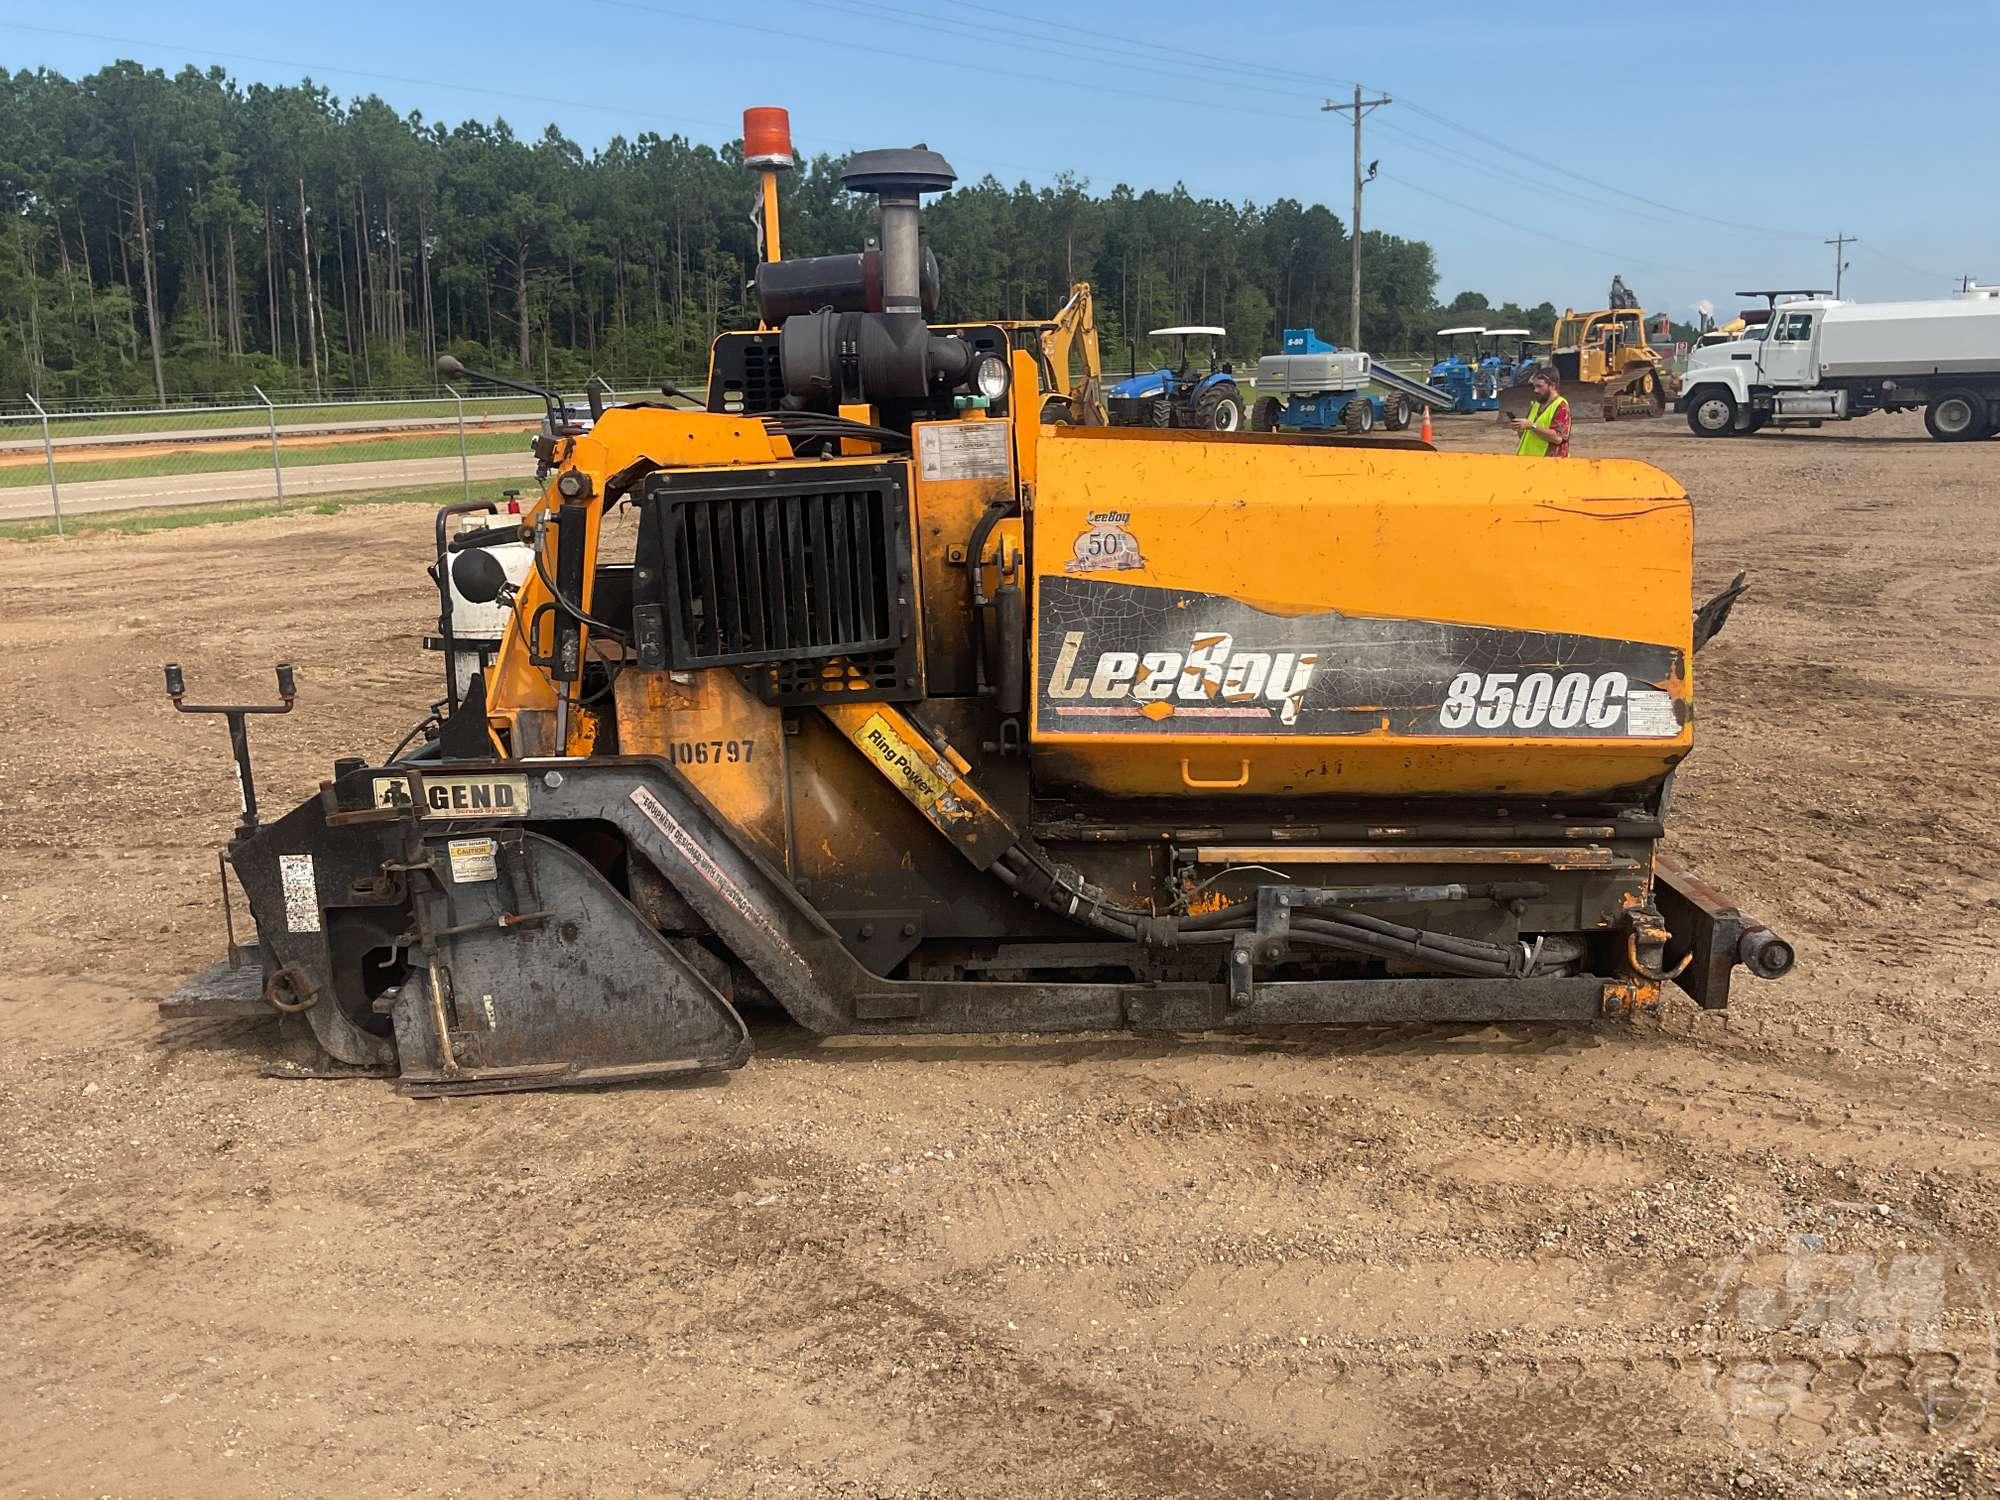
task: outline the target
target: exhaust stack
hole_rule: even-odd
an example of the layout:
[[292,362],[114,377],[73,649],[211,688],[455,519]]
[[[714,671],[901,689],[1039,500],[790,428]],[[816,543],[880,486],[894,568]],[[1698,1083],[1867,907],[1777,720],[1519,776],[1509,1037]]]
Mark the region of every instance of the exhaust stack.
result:
[[842,174],[842,186],[850,191],[874,194],[878,199],[883,313],[922,313],[922,254],[919,223],[920,194],[948,190],[956,180],[955,172],[941,155],[921,145],[915,148],[866,151],[852,156]]

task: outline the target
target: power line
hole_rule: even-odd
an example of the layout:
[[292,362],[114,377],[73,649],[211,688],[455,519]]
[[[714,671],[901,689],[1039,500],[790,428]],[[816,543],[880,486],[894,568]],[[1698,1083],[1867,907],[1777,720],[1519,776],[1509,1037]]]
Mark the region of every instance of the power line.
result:
[[[1480,159],[1468,152],[1415,134],[1399,123],[1380,121],[1377,128],[1436,159],[1474,171],[1482,175],[1496,175],[1546,193],[1553,193],[1599,209],[1604,208],[1602,196],[1547,182],[1511,167]],[[1667,226],[1679,226],[1684,221],[1668,215],[1624,209],[1625,216]]]
[[190,55],[297,70],[301,77],[330,74],[563,107],[599,111],[628,117],[637,115],[720,130],[737,129],[722,122],[655,111],[637,111],[618,105],[524,93],[512,88],[489,88],[440,80],[240,53],[177,42],[170,43],[9,21],[0,22],[0,26],[8,29],[97,42],[113,46],[146,48],[186,57]]
[[[1302,86],[1297,98],[1322,98],[1329,83],[1352,88],[1358,80],[1275,68],[1271,64],[1147,41],[1137,37],[1079,26],[1068,20],[1053,21],[1031,16],[1009,15],[1009,25],[1030,25],[1054,34],[1041,40],[1075,50],[1078,37],[1091,37],[1118,44],[1118,50],[1129,56],[1133,47],[1193,66],[1199,79],[1207,80],[1217,71],[1250,74],[1260,78],[1285,79]],[[878,4],[870,8],[927,24],[935,18],[924,12]],[[802,4],[820,3],[820,0],[794,0]],[[1085,48],[1104,53],[1108,48]]]
[[[979,23],[949,20],[873,0],[795,0],[822,9],[895,17],[913,27],[963,37],[975,32],[1026,50],[1036,46],[1107,61],[1108,65],[1170,79],[1209,80],[1218,72],[1289,81],[1318,90],[1323,83],[1353,81],[1261,64],[1034,17],[1012,17],[1013,21],[1053,34],[1018,38]],[[20,22],[0,22],[16,31],[294,70],[302,76],[332,75],[503,100],[700,127],[733,139],[737,124],[598,100],[568,98],[424,77]],[[1696,221],[1759,236],[1803,238],[1807,232],[1746,223],[1689,210],[1646,196],[1527,152],[1401,95],[1399,101],[1416,114],[1510,158],[1657,211],[1663,224]],[[630,0],[591,0],[595,4],[818,45],[930,63],[933,57],[829,37],[802,37],[786,30]],[[1401,126],[1384,124],[1383,129],[1437,158],[1594,205],[1601,199],[1421,137]],[[1197,99],[988,65],[984,71],[1027,81],[1195,107],[1212,107],[1214,99]],[[1472,214],[1560,243],[1577,243],[1568,237],[1534,230],[1434,192],[1427,195]],[[1912,273],[1947,281],[1944,275],[1875,248],[1869,252]],[[969,165],[1032,173],[1050,172],[1048,167],[967,158]],[[1224,86],[1289,97],[1307,96],[1233,77]],[[860,149],[860,143],[809,132],[806,143],[847,150]],[[1302,123],[1306,116],[1239,106],[1236,112]],[[1185,75],[1153,62],[1200,66],[1201,75]],[[1078,37],[1116,44],[1104,47]]]
[[[978,23],[943,19],[876,0],[794,0],[800,4],[861,14],[892,16],[913,27],[944,35],[976,34],[995,37],[1018,50],[1058,46],[1067,52],[1094,55],[1116,66],[1161,74],[1163,70],[1135,61],[1134,45],[1173,61],[1185,60],[1201,69],[1198,79],[1210,79],[1218,71],[1315,83],[1317,76],[1231,58],[1226,55],[1207,54],[1033,18],[1024,18],[1028,24],[1058,33],[1052,36],[1023,38],[1012,32]],[[1756,235],[1801,238],[1806,231],[1743,223],[1677,206],[1589,176],[1563,164],[1529,154],[1426,107],[1413,104],[1415,112],[1505,154],[1582,183],[1601,194],[1608,193],[1657,210],[1667,223],[1682,224],[1693,220]],[[1294,97],[1290,91],[1232,79],[1227,86]],[[1112,48],[1079,43],[1078,36],[1094,37],[1118,44]],[[1078,86],[1071,81],[1033,73],[1030,80]],[[1281,118],[1268,110],[1243,111]],[[1355,80],[1340,80],[1354,87],[1362,87]],[[1530,177],[1536,187],[1551,186]],[[1182,77],[1186,75],[1168,72],[1161,76]],[[1191,105],[1198,101],[1176,100]]]
[[1083,51],[1109,59],[1126,59],[1113,65],[1182,82],[1213,86],[1218,72],[1248,75],[1245,79],[1228,80],[1228,86],[1298,100],[1312,100],[1323,96],[1323,90],[1306,91],[1299,87],[1276,87],[1267,82],[1250,82],[1247,78],[1267,79],[1272,75],[1260,65],[1231,63],[1218,59],[1200,59],[1170,67],[1157,65],[1168,59],[1150,59],[1128,48],[1078,48],[1072,36],[1023,36],[1017,29],[928,14],[866,0],[790,0],[795,4],[818,10],[829,10],[857,16],[892,18],[895,25],[929,31],[956,39],[975,39],[988,46],[994,40],[1017,50],[1045,56],[1052,49],[1058,56]]
[[[621,104],[524,93],[514,88],[493,88],[399,74],[237,52],[176,42],[167,42],[0,20],[0,28],[103,43],[110,46],[147,49],[183,59],[198,57],[293,70],[302,79],[331,75],[529,103],[605,113],[625,119],[647,119],[687,126],[699,126],[718,133],[723,141],[736,138],[741,121],[728,122],[631,107]],[[868,149],[860,142],[809,133],[801,139],[804,145],[848,151]],[[989,159],[960,158],[972,166],[1038,173],[1052,169]]]
[[1583,250],[1623,264],[1633,264],[1645,269],[1692,275],[1703,274],[1688,267],[1649,261],[1629,256],[1624,251],[1614,251],[1582,242],[1572,237],[1535,228],[1422,187],[1387,173],[1381,173],[1379,179],[1432,199],[1447,206],[1497,223],[1521,233],[1575,249]]
[[1883,249],[1879,243],[1872,242],[1863,247],[1863,253],[1909,273],[1937,281],[1948,282],[1959,279],[1950,274],[1917,265]]
[[1403,101],[1415,113],[1519,159],[1572,178],[1600,190],[1654,208],[1683,220],[1694,220],[1758,235],[1786,238],[1807,237],[1806,231],[1750,224],[1708,215],[1657,200],[1591,177],[1559,164],[1520,150],[1472,128],[1410,101],[1405,97]]
[[[804,35],[781,28],[727,19],[702,12],[644,3],[639,0],[587,0],[594,5],[768,37],[776,37],[791,42],[863,53],[877,59],[888,57],[935,66],[936,56],[884,47],[877,44],[816,35]],[[1096,81],[1052,77],[1048,74],[981,63],[981,74],[1045,84],[1053,83],[1081,89],[1174,104],[1193,109],[1211,108],[1214,102],[1120,87]],[[1301,116],[1239,106],[1234,112],[1297,122]]]

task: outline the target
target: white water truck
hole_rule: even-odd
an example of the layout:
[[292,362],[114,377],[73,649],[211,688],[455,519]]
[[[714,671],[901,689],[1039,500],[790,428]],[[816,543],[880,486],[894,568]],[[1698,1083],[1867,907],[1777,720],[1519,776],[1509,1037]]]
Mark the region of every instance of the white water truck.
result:
[[1713,437],[1756,432],[1766,427],[1816,426],[1881,411],[1922,410],[1930,436],[1943,442],[1985,438],[2000,432],[2000,292],[1981,286],[1947,299],[1874,303],[1812,298],[1777,305],[1767,324],[1748,337],[1693,350],[1678,402],[1696,436]]

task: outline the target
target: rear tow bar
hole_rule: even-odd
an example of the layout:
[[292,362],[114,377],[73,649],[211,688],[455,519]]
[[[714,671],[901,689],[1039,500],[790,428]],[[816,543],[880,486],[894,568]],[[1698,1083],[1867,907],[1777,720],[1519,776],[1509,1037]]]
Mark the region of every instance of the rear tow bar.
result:
[[1787,976],[1797,960],[1794,946],[1762,923],[1746,915],[1725,896],[1668,853],[1658,853],[1655,864],[1655,900],[1670,932],[1667,955],[1668,967],[1687,959],[1676,981],[1702,1008],[1719,1009],[1728,1006],[1732,973],[1739,964],[1758,978],[1773,980]]

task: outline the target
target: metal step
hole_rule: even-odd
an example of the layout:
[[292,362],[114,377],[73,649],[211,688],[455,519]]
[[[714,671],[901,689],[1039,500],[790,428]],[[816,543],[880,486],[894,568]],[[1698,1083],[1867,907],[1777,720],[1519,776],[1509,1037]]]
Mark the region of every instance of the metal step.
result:
[[235,969],[225,959],[193,976],[171,994],[157,1002],[163,1019],[201,1017],[268,1017],[278,1014],[263,998],[263,970],[254,960]]

